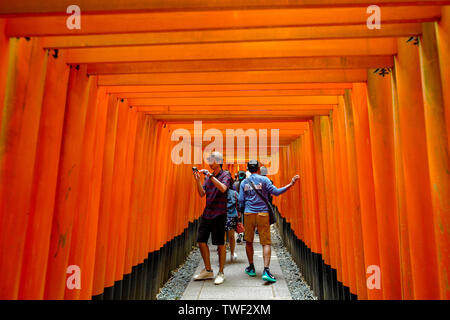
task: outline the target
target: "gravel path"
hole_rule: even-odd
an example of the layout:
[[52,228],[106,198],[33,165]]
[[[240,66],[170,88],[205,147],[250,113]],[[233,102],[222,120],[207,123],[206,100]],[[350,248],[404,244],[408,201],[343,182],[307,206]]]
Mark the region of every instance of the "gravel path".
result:
[[160,290],[157,296],[157,300],[179,300],[183,294],[185,290],[192,278],[201,260],[201,256],[200,251],[198,247],[194,247],[194,248],[189,255],[186,260],[184,264],[177,269],[173,271],[171,277]]
[[281,267],[284,276],[287,282],[287,284],[293,300],[317,300],[317,298],[306,282],[301,274],[297,265],[285,247],[280,236],[278,231],[276,227],[272,226],[271,229],[271,235],[272,247],[275,251]]
[[[291,294],[293,300],[317,300],[312,291],[303,278],[296,264],[289,253],[284,246],[277,229],[273,226],[271,228],[272,247],[276,253],[284,276],[287,282],[288,288]],[[172,272],[172,276],[160,290],[157,296],[157,300],[177,300],[181,298],[185,290],[192,278],[196,269],[201,261],[201,255],[198,247],[194,247],[193,251],[189,255],[184,264]]]

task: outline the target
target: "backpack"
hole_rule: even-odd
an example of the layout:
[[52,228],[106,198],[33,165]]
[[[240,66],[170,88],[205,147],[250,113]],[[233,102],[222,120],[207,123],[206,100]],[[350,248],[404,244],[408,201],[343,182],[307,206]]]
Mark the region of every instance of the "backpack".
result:
[[238,202],[238,198],[237,193],[235,190],[228,188],[227,193],[227,214],[232,214],[236,209],[237,211]]

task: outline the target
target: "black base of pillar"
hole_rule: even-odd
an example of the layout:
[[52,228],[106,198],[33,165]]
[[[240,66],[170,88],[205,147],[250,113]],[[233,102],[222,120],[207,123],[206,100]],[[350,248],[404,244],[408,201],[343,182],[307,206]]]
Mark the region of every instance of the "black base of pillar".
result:
[[357,295],[351,294],[349,288],[337,280],[337,270],[323,262],[322,255],[311,251],[303,241],[297,238],[289,223],[277,213],[277,226],[282,239],[286,248],[290,253],[297,265],[305,280],[309,285],[316,296],[321,300],[357,300]]
[[146,259],[141,263],[132,267],[131,273],[124,275],[122,280],[116,281],[112,287],[105,288],[103,293],[92,297],[93,300],[133,300],[156,299],[159,290],[170,277],[173,270],[182,264],[191,251],[196,242],[197,237],[198,219],[193,222],[189,222],[188,226],[182,233],[166,243],[159,250],[149,253]]

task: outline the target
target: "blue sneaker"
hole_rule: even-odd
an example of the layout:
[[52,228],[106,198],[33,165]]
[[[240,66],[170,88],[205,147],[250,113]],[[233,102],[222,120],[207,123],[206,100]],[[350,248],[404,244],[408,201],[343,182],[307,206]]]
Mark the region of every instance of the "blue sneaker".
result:
[[256,276],[256,273],[254,267],[250,266],[248,266],[245,270],[245,271],[248,275],[252,277]]
[[265,269],[262,276],[262,280],[273,283],[276,282],[276,278],[271,274],[268,268],[266,269]]

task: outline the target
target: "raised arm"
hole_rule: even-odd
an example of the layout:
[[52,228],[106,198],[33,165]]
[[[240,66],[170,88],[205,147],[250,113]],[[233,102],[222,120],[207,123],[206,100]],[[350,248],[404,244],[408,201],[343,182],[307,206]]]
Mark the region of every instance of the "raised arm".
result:
[[198,171],[203,173],[210,178],[211,182],[215,185],[217,189],[223,193],[227,191],[228,188],[227,183],[229,184],[230,181],[227,176],[224,184],[215,177],[209,171],[205,169],[202,169]]
[[296,182],[299,178],[299,175],[295,175],[297,176],[294,176],[289,184],[281,188],[276,188],[272,183],[268,183],[267,186],[267,191],[271,194],[277,196],[282,194],[292,187]]
[[206,193],[201,182],[200,174],[197,170],[196,172],[193,172],[194,177],[196,186],[196,188],[198,192],[201,197],[204,197]]

